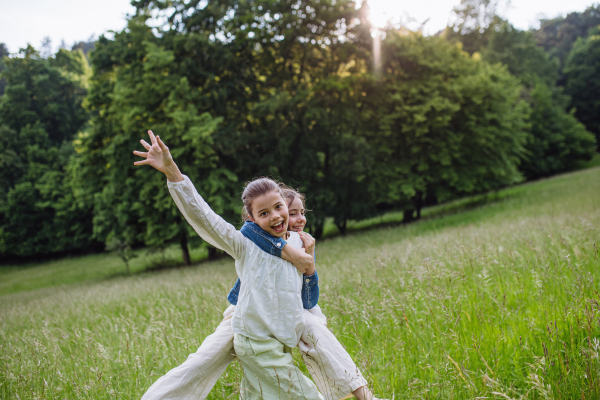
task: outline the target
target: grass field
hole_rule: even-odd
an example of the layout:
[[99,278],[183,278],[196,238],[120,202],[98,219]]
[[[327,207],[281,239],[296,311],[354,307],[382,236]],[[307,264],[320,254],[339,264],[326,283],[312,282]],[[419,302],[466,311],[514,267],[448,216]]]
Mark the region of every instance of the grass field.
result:
[[[358,223],[350,235],[323,241],[317,245],[321,291],[320,305],[329,319],[329,327],[349,351],[379,397],[437,399],[503,399],[600,398],[600,296],[597,291],[600,268],[600,168],[593,168],[500,191],[489,203],[468,199],[427,210],[423,222],[366,231]],[[120,261],[113,256],[101,255],[54,261],[43,265],[0,269],[0,399],[139,399],[154,380],[183,361],[216,327],[227,304],[225,297],[236,277],[232,261],[225,259],[190,268],[123,276]],[[242,370],[234,361],[208,398],[236,398]],[[146,257],[138,257],[132,267],[135,272],[145,268]]]

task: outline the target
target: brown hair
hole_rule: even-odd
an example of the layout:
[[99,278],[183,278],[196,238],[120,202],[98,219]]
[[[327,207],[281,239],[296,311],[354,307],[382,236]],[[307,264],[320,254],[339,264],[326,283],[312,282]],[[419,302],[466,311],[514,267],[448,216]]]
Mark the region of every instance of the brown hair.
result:
[[278,183],[271,179],[266,177],[261,177],[246,183],[242,196],[243,205],[242,216],[242,220],[245,221],[249,220],[252,215],[251,205],[254,199],[265,194],[275,191],[279,193],[287,202],[287,199],[281,189],[282,184]]
[[305,202],[306,198],[305,195],[290,187],[283,185],[280,184],[282,194],[287,203],[288,207],[289,208],[294,200],[296,199],[294,198],[299,198],[301,201],[304,208],[305,208]]

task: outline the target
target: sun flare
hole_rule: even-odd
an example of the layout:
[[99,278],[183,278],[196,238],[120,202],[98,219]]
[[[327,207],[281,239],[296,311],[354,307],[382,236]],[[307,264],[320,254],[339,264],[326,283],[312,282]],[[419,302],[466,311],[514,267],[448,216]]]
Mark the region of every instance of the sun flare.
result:
[[398,22],[401,14],[400,5],[400,1],[396,0],[368,0],[367,3],[369,7],[369,19],[374,28],[378,29],[382,29],[386,27],[389,22],[393,23]]

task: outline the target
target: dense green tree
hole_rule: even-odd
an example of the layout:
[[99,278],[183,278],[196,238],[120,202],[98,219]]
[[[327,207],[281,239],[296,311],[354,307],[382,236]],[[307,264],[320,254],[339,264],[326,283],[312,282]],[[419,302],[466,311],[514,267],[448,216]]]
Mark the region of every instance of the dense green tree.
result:
[[80,42],[73,48],[91,50],[92,75],[82,51],[61,51],[43,56],[30,47],[6,62],[7,93],[0,99],[0,251],[4,255],[40,254],[86,248],[93,242],[117,243],[124,248],[141,244],[157,247],[176,241],[181,246],[184,262],[190,264],[188,245],[202,243],[172,203],[163,176],[134,166],[133,151],[150,128],[167,143],[183,172],[189,176],[213,208],[230,222],[238,223],[242,182],[263,175],[276,177],[307,192],[311,232],[319,238],[326,219],[331,217],[343,234],[349,220],[359,220],[391,207],[405,210],[406,221],[419,217],[423,204],[496,189],[528,177],[538,177],[568,169],[590,155],[594,140],[567,110],[567,97],[555,88],[558,64],[536,44],[532,34],[515,29],[496,15],[501,0],[463,0],[455,10],[456,19],[442,38],[389,30],[382,34],[382,64],[375,74],[372,31],[366,16],[367,6],[347,0],[136,0],[126,29],[93,44]]
[[30,45],[13,58],[5,58],[6,68],[3,74],[7,82],[5,93],[0,99],[0,186],[0,253],[6,256],[28,256],[69,251],[87,248],[91,243],[91,222],[84,205],[76,200],[73,188],[69,183],[67,166],[73,151],[71,140],[87,119],[82,103],[86,90],[87,63],[82,53],[60,50],[55,56],[44,59]]
[[558,77],[558,65],[556,60],[550,58],[547,52],[536,43],[533,33],[517,29],[506,21],[500,21],[494,31],[490,33],[487,45],[480,50],[482,58],[489,63],[501,63],[507,66],[510,73],[520,79],[526,87],[531,87],[535,86],[537,82],[541,81],[549,87],[554,87],[556,81]]
[[248,133],[242,136],[249,150],[237,153],[240,176],[271,175],[280,176],[284,181],[301,186],[309,195],[309,206],[313,211],[309,220],[311,231],[317,237],[321,236],[325,218],[331,216],[343,234],[348,219],[361,219],[373,212],[372,201],[364,185],[371,155],[364,137],[365,126],[363,122],[365,86],[369,85],[368,71],[372,63],[370,50],[372,46],[370,27],[364,17],[364,9],[356,9],[354,2],[304,1],[288,3],[287,9],[279,9],[282,16],[272,25],[274,30],[281,33],[280,40],[266,42],[272,44],[256,55],[257,72],[264,80],[259,87],[259,99],[249,111],[249,117],[242,129]]
[[464,50],[471,54],[480,50],[486,46],[489,40],[490,35],[498,25],[502,23],[502,19],[497,14],[498,6],[504,2],[501,0],[461,0],[460,5],[453,8],[454,20],[445,30],[444,35],[451,43],[461,42]]
[[[309,143],[305,143],[304,162],[300,163],[307,172],[312,163],[313,168],[306,180],[306,185],[313,200],[314,207],[320,209],[319,214],[332,217],[341,233],[345,233],[348,220],[361,220],[376,213],[374,197],[367,189],[375,157],[369,137],[373,128],[371,103],[365,97],[373,93],[373,83],[368,77],[356,77],[331,77],[320,82],[311,91],[304,120],[311,132],[308,136]],[[314,224],[315,234],[320,235],[319,219]],[[292,151],[289,158],[294,159]],[[307,154],[312,149],[312,155]]]
[[[213,57],[207,35],[192,35],[179,42],[177,37],[167,37],[162,42],[145,23],[146,16],[129,20],[128,29],[115,35],[114,41],[101,37],[91,57],[94,72],[87,104],[91,115],[90,128],[79,137],[77,164],[79,186],[84,188],[84,196],[94,200],[94,237],[102,241],[120,240],[131,244],[142,243],[153,246],[161,246],[170,241],[179,241],[185,263],[189,264],[188,238],[191,228],[181,217],[170,197],[164,177],[132,165],[136,158],[131,152],[135,149],[143,150],[138,140],[147,138],[147,130],[151,129],[163,138],[171,148],[174,157],[216,211],[227,216],[233,216],[233,184],[237,182],[236,176],[218,165],[212,135],[221,119],[210,114],[211,96],[220,96],[209,81],[219,78],[202,68],[203,57]],[[202,77],[189,70],[194,68]]]
[[576,110],[575,115],[586,127],[587,129],[595,134],[597,142],[600,143],[600,25],[592,30],[587,38],[578,39],[575,43],[571,52],[568,57],[564,72],[567,79],[566,87],[566,91],[572,98],[572,105]]
[[384,75],[381,84],[385,91],[379,114],[381,129],[377,153],[377,172],[371,181],[370,190],[378,195],[378,202],[405,205],[405,219],[419,218],[424,198],[433,197],[441,201],[459,195],[493,190],[522,180],[517,165],[524,152],[527,104],[519,98],[520,84],[502,66],[486,64],[477,57],[470,57],[457,46],[449,46],[444,39],[415,34],[406,36],[390,33],[382,45]]
[[564,97],[556,98],[556,94],[544,82],[538,82],[529,94],[529,101],[531,108],[531,112],[529,120],[530,132],[526,146],[527,154],[522,162],[521,169],[527,178],[537,178],[561,172],[575,168],[583,161],[589,160],[593,156],[596,146],[595,138],[573,114],[565,112],[565,104],[560,103],[565,101]]
[[550,56],[558,60],[560,73],[559,84],[562,86],[566,83],[562,71],[565,65],[568,56],[575,42],[579,38],[584,38],[588,36],[590,30],[600,25],[600,4],[594,4],[589,7],[583,12],[574,12],[551,19],[542,19],[540,22],[540,28],[532,31],[539,45],[541,45]]
[[501,63],[507,66],[509,72],[523,82],[523,97],[530,103],[531,111],[528,131],[530,136],[525,147],[527,152],[520,168],[527,178],[536,178],[564,171],[577,166],[579,162],[588,159],[593,155],[595,147],[593,135],[585,131],[585,127],[567,111],[568,99],[555,85],[558,74],[558,66],[556,60],[551,58],[535,41],[532,33],[516,29],[507,22],[503,22],[491,35],[488,45],[481,51],[483,59],[491,63]]
[[[116,35],[114,42],[102,38],[92,58],[95,72],[89,101],[93,127],[82,139],[80,170],[90,188],[87,196],[95,196],[95,236],[102,240],[122,234],[127,240],[155,244],[185,236],[182,232],[190,232],[169,203],[164,182],[157,181],[147,200],[135,193],[142,175],[131,166],[131,155],[118,154],[115,143],[133,146],[150,126],[181,154],[175,154],[183,168],[196,162],[198,172],[189,172],[203,193],[232,221],[235,201],[243,181],[259,175],[276,176],[307,191],[313,214],[310,219],[314,235],[320,236],[325,218],[331,216],[343,233],[348,219],[361,219],[375,212],[377,202],[416,206],[428,192],[439,198],[499,187],[518,180],[515,155],[522,151],[522,110],[513,97],[514,83],[504,71],[470,59],[453,46],[451,52],[458,61],[453,77],[456,87],[427,89],[427,95],[446,89],[442,102],[451,110],[443,128],[433,127],[435,134],[445,138],[445,130],[471,132],[479,128],[490,147],[481,151],[487,163],[478,170],[469,164],[481,161],[472,154],[458,152],[457,161],[450,155],[455,149],[443,151],[447,156],[406,155],[402,168],[390,168],[375,159],[390,157],[384,137],[394,134],[398,143],[405,139],[380,112],[398,93],[384,90],[389,82],[379,82],[370,75],[372,38],[362,9],[357,9],[352,2],[237,2],[217,1],[206,4],[147,2],[136,3],[139,15],[131,20],[127,30]],[[206,126],[206,134],[198,142],[204,154],[202,163],[188,149],[184,123],[176,128],[166,100],[184,98],[187,109],[176,116]],[[426,67],[414,71],[415,86],[410,89],[402,81],[394,90],[419,90],[430,78],[443,82],[442,67],[428,75]],[[158,36],[145,23],[149,14],[163,11],[169,23]],[[413,113],[413,105],[395,104],[396,124]],[[422,52],[412,55],[415,63],[445,62]],[[398,183],[385,195],[367,188],[381,189],[388,178]],[[449,54],[439,39],[431,50]],[[157,209],[155,221],[143,215],[150,208]],[[182,82],[195,89],[185,97]],[[209,175],[215,170],[223,172],[228,179]],[[431,173],[417,174],[421,168],[431,168]],[[484,100],[486,91],[491,91],[491,100]],[[441,179],[432,178],[438,172],[445,174]],[[502,109],[507,115],[495,121]],[[475,80],[470,85],[461,74]],[[458,111],[452,102],[460,98]],[[506,143],[511,143],[512,150],[506,151]],[[388,121],[380,125],[379,117]]]
[[[311,200],[313,231],[318,235],[329,212],[337,212],[335,219],[343,231],[347,218],[357,218],[365,213],[367,202],[359,206],[347,194],[360,194],[358,190],[348,190],[354,182],[365,178],[359,172],[366,167],[354,161],[359,142],[350,138],[356,129],[352,124],[357,120],[354,103],[337,101],[341,97],[350,102],[361,99],[361,91],[351,87],[352,79],[341,79],[357,71],[363,71],[370,61],[357,60],[357,54],[371,44],[368,28],[360,24],[361,9],[357,9],[352,1],[272,1],[250,2],[216,1],[205,4],[201,2],[175,2],[171,8],[162,2],[137,2],[139,29],[150,30],[141,26],[151,12],[162,12],[169,22],[160,35],[138,39],[133,19],[127,32],[120,33],[112,44],[102,38],[92,59],[98,81],[93,83],[90,105],[99,109],[110,108],[110,112],[99,114],[93,125],[103,124],[102,133],[93,134],[85,142],[95,141],[94,146],[82,150],[86,155],[106,146],[98,137],[114,137],[122,122],[105,124],[116,113],[114,92],[123,85],[130,87],[119,71],[138,69],[149,60],[147,48],[139,44],[146,40],[172,55],[168,65],[168,76],[184,77],[196,91],[187,101],[220,123],[212,131],[210,147],[214,152],[214,164],[206,163],[207,170],[223,170],[240,179],[230,181],[233,186],[218,187],[216,178],[209,186],[215,189],[213,203],[226,205],[220,210],[231,221],[237,220],[233,198],[238,197],[243,181],[259,175],[277,176],[316,195]],[[136,109],[143,114],[139,119],[154,127],[163,117],[150,120],[158,103],[146,101]],[[137,87],[156,84],[162,75],[136,73]],[[95,219],[97,237],[109,236],[100,226],[115,227],[108,216]],[[105,192],[109,191],[111,179],[84,179]],[[125,177],[129,168],[102,160],[90,161],[90,165],[111,165]],[[99,216],[102,209],[114,214],[111,205],[124,199],[117,198],[96,207]],[[130,236],[148,243],[150,239],[143,237],[146,227],[137,227]],[[134,91],[120,91],[118,99],[132,98]],[[192,164],[193,158],[183,158],[179,165]],[[353,206],[335,208],[337,200]],[[96,101],[96,89],[103,91],[103,98]],[[123,102],[122,110],[133,107]],[[171,145],[171,134],[164,138]],[[346,92],[341,94],[336,91],[341,88]]]
[[259,104],[251,115],[262,114],[265,123],[260,133],[263,139],[275,149],[279,157],[268,156],[269,162],[261,162],[264,172],[277,167],[274,172],[287,182],[301,186],[308,194],[310,207],[313,211],[309,219],[312,234],[321,237],[325,217],[332,217],[340,232],[345,233],[347,220],[364,218],[375,213],[373,197],[366,189],[373,157],[368,140],[369,125],[367,93],[372,85],[369,77],[342,77],[331,74],[296,90],[292,93],[284,92],[267,98]]

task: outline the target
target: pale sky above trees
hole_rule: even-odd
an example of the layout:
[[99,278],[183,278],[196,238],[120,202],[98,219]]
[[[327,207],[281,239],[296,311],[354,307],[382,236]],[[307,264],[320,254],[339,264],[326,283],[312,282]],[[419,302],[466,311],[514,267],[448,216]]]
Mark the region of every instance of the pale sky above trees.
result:
[[[52,40],[53,49],[57,48],[63,39],[68,47],[79,41],[85,41],[93,35],[95,37],[109,30],[121,30],[125,25],[125,15],[133,11],[133,7],[129,4],[129,0],[105,0],[101,2],[86,0],[32,0],[25,2],[10,0],[0,0],[0,41],[6,44],[10,52],[17,52],[19,48],[29,43],[39,48],[44,37],[49,36]],[[370,0],[375,21],[382,21],[391,17],[396,21],[408,22],[410,28],[417,28],[428,19],[423,28],[424,34],[432,34],[444,28],[451,19],[451,11],[461,0],[421,0],[417,1],[397,0]],[[591,0],[512,0],[509,8],[501,7],[500,13],[518,28],[523,30],[535,25],[540,16],[552,17],[574,11],[583,11],[597,1]]]

